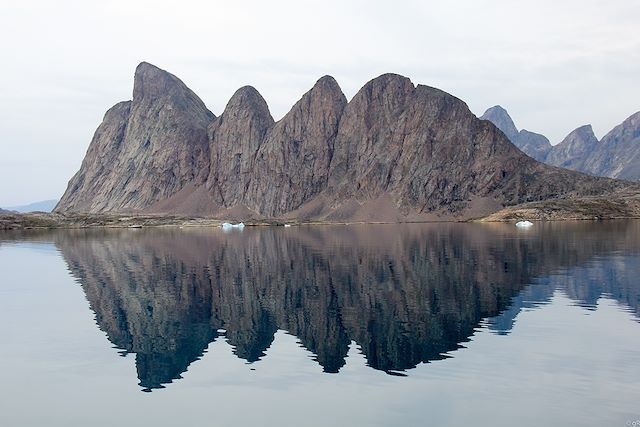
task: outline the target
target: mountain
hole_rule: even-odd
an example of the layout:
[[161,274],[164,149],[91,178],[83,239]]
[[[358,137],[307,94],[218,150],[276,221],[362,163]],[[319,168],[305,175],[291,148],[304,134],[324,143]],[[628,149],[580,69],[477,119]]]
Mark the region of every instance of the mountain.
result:
[[523,129],[518,131],[512,119],[506,110],[502,107],[498,105],[488,109],[480,118],[491,122],[495,125],[506,135],[508,139],[522,151],[531,157],[539,161],[543,161],[552,147],[548,139],[542,135]]
[[612,130],[599,141],[594,134],[591,125],[584,125],[574,130],[559,144],[551,146],[546,138],[542,135],[534,134],[524,130],[518,132],[511,118],[505,109],[499,106],[495,106],[488,109],[481,118],[492,122],[509,138],[511,142],[528,155],[544,163],[593,175],[635,181],[640,181],[640,112],[634,114]]
[[54,209],[58,202],[58,200],[53,199],[51,200],[47,200],[35,202],[25,205],[20,206],[8,207],[7,210],[21,213],[38,212],[50,212]]
[[591,125],[585,125],[573,131],[560,143],[552,147],[545,159],[546,163],[557,166],[574,170],[584,171],[584,162],[592,153],[597,147],[599,142],[594,133]]
[[209,168],[209,149],[207,128],[214,117],[201,100],[176,77],[150,64],[143,62],[136,68],[132,101],[120,102],[107,111],[102,123],[96,131],[79,171],[70,181],[67,190],[56,207],[56,211],[96,212],[140,210],[172,195],[183,187],[204,182]]
[[0,215],[4,215],[15,214],[16,212],[17,211],[8,210],[0,208]]
[[[578,197],[609,194],[630,184],[592,177],[542,165],[516,149],[492,123],[477,118],[462,101],[438,89],[413,83],[406,77],[388,73],[369,81],[348,103],[334,78],[323,76],[280,121],[274,122],[265,101],[255,88],[247,86],[236,91],[219,118],[207,110],[203,102],[176,77],[146,62],[135,69],[133,100],[118,103],[108,111],[93,138],[79,172],[72,178],[55,212],[138,212],[193,215],[243,219],[276,217],[336,221],[388,221],[462,218],[487,214],[508,205],[560,197]],[[532,134],[519,132],[528,139],[535,139]]]
[[628,118],[605,135],[596,147],[584,160],[581,170],[592,175],[597,175],[629,180],[636,181],[640,180],[640,112],[637,112]]

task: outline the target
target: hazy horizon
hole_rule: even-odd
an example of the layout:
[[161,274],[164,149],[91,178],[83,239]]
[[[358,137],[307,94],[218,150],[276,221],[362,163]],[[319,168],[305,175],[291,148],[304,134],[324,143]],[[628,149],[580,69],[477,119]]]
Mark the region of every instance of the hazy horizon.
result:
[[640,13],[640,4],[621,1],[566,1],[561,4],[547,0],[529,4],[495,0],[480,3],[469,0],[448,4],[412,1],[388,5],[382,2],[281,2],[277,5],[251,1],[235,4],[189,0],[181,3],[118,0],[94,4],[79,1],[47,2],[42,1],[22,2],[9,0],[0,5],[0,52],[4,57],[0,130],[4,155],[0,161],[0,207],[21,205],[62,196],[69,179],[77,172],[94,132],[107,109],[119,101],[131,99],[135,66],[145,60],[180,77],[205,103],[218,116],[233,93],[242,85],[252,85],[263,95],[276,121],[325,73],[334,76],[349,100],[368,80],[387,72],[402,74],[415,83],[438,87],[465,101],[477,116],[496,103],[506,108],[519,128],[545,134],[554,144],[580,125],[592,124],[598,139],[640,108],[640,87],[635,81],[640,71],[640,48],[635,19]]

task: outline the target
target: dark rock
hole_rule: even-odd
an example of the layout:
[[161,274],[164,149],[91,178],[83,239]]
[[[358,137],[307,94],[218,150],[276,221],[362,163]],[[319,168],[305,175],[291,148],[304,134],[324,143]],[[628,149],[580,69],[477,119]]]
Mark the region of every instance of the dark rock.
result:
[[[376,220],[393,221],[411,219],[461,218],[487,214],[508,205],[554,198],[606,194],[630,185],[544,166],[517,150],[494,124],[476,118],[462,101],[438,89],[420,85],[416,87],[408,78],[388,73],[368,82],[348,104],[334,78],[323,76],[280,122],[274,123],[265,101],[252,86],[238,89],[219,118],[215,119],[200,100],[176,77],[144,62],[136,71],[133,101],[113,106],[96,132],[80,171],[73,178],[56,211],[111,212],[139,211],[241,218],[280,217],[327,220]],[[545,144],[545,137],[522,130],[517,136],[534,148]]]
[[207,127],[214,117],[201,100],[176,77],[152,65],[143,62],[136,69],[134,81],[133,101],[120,102],[109,110],[95,133],[79,172],[72,178],[65,193],[56,208],[56,212],[96,212],[141,210],[160,200],[168,198],[186,185],[193,182],[205,182],[209,168],[209,147],[207,135]]
[[209,129],[209,135],[211,155],[211,166],[206,184],[217,206],[234,206],[242,203],[252,178],[256,153],[260,147],[269,128],[273,126],[274,122],[265,101],[255,88],[246,86],[237,91],[228,103],[223,114],[212,123]]
[[271,130],[257,155],[254,172],[254,178],[245,197],[247,205],[251,208],[266,215],[279,215],[296,209],[323,191],[326,187],[340,118],[347,101],[336,81],[331,76],[325,76],[318,81]]

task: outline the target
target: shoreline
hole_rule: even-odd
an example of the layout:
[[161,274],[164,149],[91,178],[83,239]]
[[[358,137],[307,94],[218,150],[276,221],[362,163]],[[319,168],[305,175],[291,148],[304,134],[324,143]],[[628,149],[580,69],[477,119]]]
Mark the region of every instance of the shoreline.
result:
[[[524,220],[540,222],[627,220],[640,219],[640,203],[625,205],[623,209],[598,209],[594,210],[593,202],[587,204],[566,200],[549,202],[535,202],[506,208],[486,216],[473,218],[444,218],[440,220],[418,221],[414,220],[400,221],[383,221],[379,220],[363,221],[339,221],[264,219],[243,221],[246,227],[322,225],[405,224],[467,223],[513,223]],[[167,227],[191,228],[196,227],[219,227],[230,219],[169,215],[129,214],[63,214],[38,212],[35,213],[0,214],[0,231],[32,229],[79,229],[96,228],[130,229]]]

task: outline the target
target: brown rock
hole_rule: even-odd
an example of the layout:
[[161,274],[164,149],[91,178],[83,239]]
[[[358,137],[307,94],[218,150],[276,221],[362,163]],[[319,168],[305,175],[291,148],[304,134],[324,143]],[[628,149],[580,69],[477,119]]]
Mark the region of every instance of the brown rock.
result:
[[209,148],[206,130],[214,115],[208,111],[202,101],[176,77],[152,65],[143,62],[136,69],[134,81],[133,100],[119,103],[108,111],[93,138],[79,172],[72,178],[66,191],[55,210],[59,212],[96,212],[140,210],[169,197],[189,183],[205,181],[209,166]]
[[264,100],[254,87],[246,86],[236,92],[227,105],[223,114],[212,123],[209,129],[209,135],[211,155],[211,166],[206,185],[216,204],[221,207],[231,207],[243,203],[245,194],[251,181],[256,154],[262,143],[269,128],[275,123]]
[[257,155],[253,180],[245,198],[247,205],[256,211],[270,216],[283,214],[298,208],[304,203],[310,200],[326,188],[330,163],[333,156],[335,139],[337,134],[339,121],[347,101],[336,81],[331,76],[324,76],[294,106],[289,113],[272,128]]
[[542,165],[515,148],[492,123],[477,119],[462,101],[438,89],[414,84],[405,77],[388,73],[370,81],[348,103],[334,79],[327,76],[319,80],[280,122],[274,123],[265,101],[253,87],[244,87],[236,92],[219,118],[215,119],[200,100],[176,77],[144,62],[136,71],[133,102],[122,103],[110,110],[96,133],[80,171],[72,180],[56,211],[116,212],[128,210],[237,218],[278,217],[333,220],[394,221],[468,217],[491,213],[506,205],[556,198],[609,194],[630,184],[592,177]]

